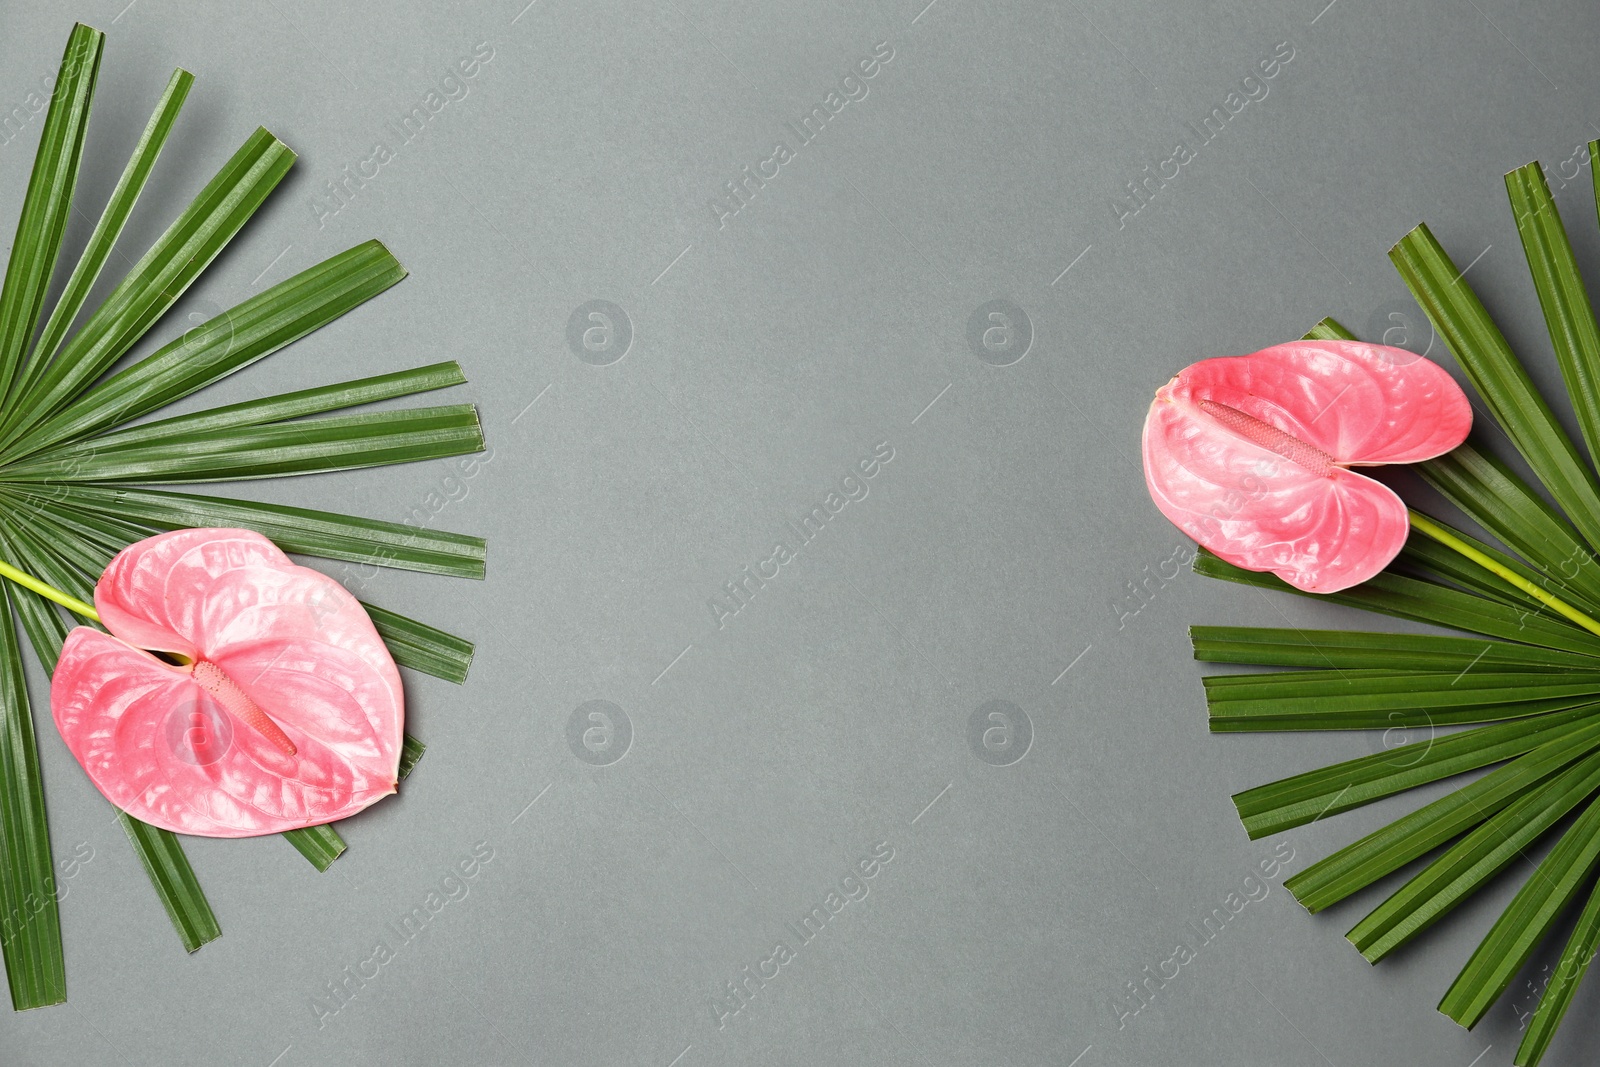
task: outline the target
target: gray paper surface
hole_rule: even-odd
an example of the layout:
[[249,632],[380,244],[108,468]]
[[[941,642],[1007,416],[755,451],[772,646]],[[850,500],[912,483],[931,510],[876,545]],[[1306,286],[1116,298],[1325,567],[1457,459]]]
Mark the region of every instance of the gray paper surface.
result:
[[[185,841],[225,935],[188,957],[104,801],[40,719],[55,857],[88,856],[62,884],[70,1003],[0,1019],[4,1064],[634,1064],[1483,1065],[1508,1063],[1555,950],[1542,951],[1471,1034],[1436,1012],[1436,1002],[1521,879],[1500,880],[1407,951],[1373,969],[1341,937],[1375,898],[1308,916],[1282,879],[1419,803],[1412,795],[1251,843],[1235,818],[1230,793],[1384,744],[1359,734],[1212,737],[1185,627],[1194,622],[1380,628],[1383,619],[1189,575],[1190,544],[1148,502],[1139,465],[1139,432],[1152,391],[1184,364],[1296,337],[1323,315],[1423,352],[1431,337],[1384,253],[1426,219],[1547,388],[1559,387],[1500,174],[1541,158],[1589,277],[1600,277],[1600,241],[1583,143],[1600,133],[1593,5],[1472,0],[1211,3],[613,0],[398,5],[93,0],[9,7],[0,24],[0,231],[10,238],[43,120],[28,104],[78,17],[109,33],[70,242],[82,243],[173,66],[198,75],[182,120],[119,247],[133,261],[258,123],[300,153],[290,177],[139,352],[356,242],[381,237],[412,273],[397,289],[184,405],[184,410],[456,358],[491,446],[482,457],[234,487],[222,491],[487,536],[490,576],[479,583],[318,563],[365,599],[474,639],[478,658],[464,687],[408,672],[408,725],[429,751],[399,795],[341,826],[350,851],[320,875],[279,838]],[[1546,1063],[1587,1063],[1600,1047],[1594,988],[1583,989]]]

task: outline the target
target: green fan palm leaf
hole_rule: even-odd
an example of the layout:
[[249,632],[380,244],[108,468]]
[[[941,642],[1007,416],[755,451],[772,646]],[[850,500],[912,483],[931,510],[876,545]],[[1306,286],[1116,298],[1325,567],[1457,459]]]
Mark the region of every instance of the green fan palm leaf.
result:
[[[1317,912],[1438,851],[1346,935],[1373,963],[1404,947],[1565,824],[1555,844],[1484,937],[1440,1002],[1440,1010],[1467,1028],[1481,1020],[1569,909],[1586,900],[1561,960],[1516,1054],[1517,1065],[1540,1062],[1600,943],[1600,688],[1600,475],[1600,330],[1564,226],[1537,162],[1506,174],[1507,192],[1582,444],[1572,440],[1442,245],[1423,224],[1404,236],[1389,254],[1401,277],[1539,486],[1533,486],[1479,440],[1417,467],[1419,473],[1492,542],[1414,512],[1415,534],[1388,570],[1365,584],[1322,599],[1476,636],[1425,635],[1196,626],[1191,632],[1197,660],[1291,669],[1204,679],[1212,731],[1422,727],[1430,738],[1240,792],[1233,800],[1251,837],[1274,833],[1458,774],[1483,772],[1466,784],[1304,869],[1285,883],[1304,907]],[[1264,589],[1298,592],[1273,576],[1240,570],[1202,550],[1194,566],[1199,573]],[[1324,318],[1307,337],[1355,339],[1340,323]],[[1447,735],[1432,734],[1434,726],[1491,723]],[[1600,141],[1589,150],[1600,176]]]
[[[0,294],[0,559],[85,602],[108,561],[127,544],[162,531],[198,526],[236,526],[257,530],[289,552],[336,561],[471,578],[484,576],[485,545],[482,538],[322,511],[157,488],[164,484],[266,478],[437,459],[483,450],[477,411],[467,404],[380,410],[351,410],[462,384],[461,367],[449,361],[162,418],[161,410],[300,339],[394,286],[407,272],[379,241],[367,241],[273,285],[125,367],[121,364],[265,202],[295,161],[294,152],[264,128],[254,132],[95,308],[88,301],[149,180],[195,80],[184,70],[174,72],[83,247],[68,258],[63,239],[72,213],[97,217],[75,198],[105,36],[82,24],[72,29],[45,121]],[[52,671],[71,622],[57,604],[26,588],[0,583],[0,920],[0,941],[14,1009],[61,1002],[66,992],[54,873],[39,765],[34,703],[29,700],[19,637],[23,634],[45,672]],[[122,824],[185,948],[192,952],[221,932],[177,835],[123,815]],[[473,656],[471,642],[370,603],[366,608],[399,665],[460,683]],[[336,828],[322,825],[284,835],[316,868],[325,870],[346,847]],[[402,778],[416,765],[424,746],[407,735],[402,754]],[[59,296],[47,308],[47,295],[59,275]]]

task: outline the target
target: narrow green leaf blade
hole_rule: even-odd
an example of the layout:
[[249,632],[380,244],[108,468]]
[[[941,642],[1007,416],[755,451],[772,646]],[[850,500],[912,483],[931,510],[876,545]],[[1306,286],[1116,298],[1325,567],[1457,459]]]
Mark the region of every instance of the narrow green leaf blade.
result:
[[1514,978],[1560,914],[1590,876],[1600,855],[1600,800],[1592,801],[1528,879],[1485,937],[1441,1001],[1438,1009],[1466,1028],[1473,1027]]
[[423,756],[426,750],[426,746],[407,732],[403,737],[403,743],[398,772],[399,780],[405,780],[409,775]]
[[1278,729],[1385,729],[1399,725],[1440,725],[1516,718],[1600,699],[1600,674],[1584,671],[1549,673],[1534,671],[1474,671],[1470,674],[1377,670],[1341,670],[1333,671],[1295,671],[1203,677],[1213,732]]
[[15,527],[25,529],[40,523],[47,523],[105,554],[107,560],[133,542],[160,532],[159,528],[130,522],[114,516],[63,506],[52,501],[16,493],[0,487],[0,505],[9,508],[8,513]]
[[1315,863],[1288,879],[1284,885],[1309,911],[1316,912],[1342,900],[1487,819],[1560,770],[1600,746],[1600,723],[1591,722],[1572,734],[1551,741]]
[[99,482],[189,482],[271,478],[445,458],[483,450],[485,440],[475,407],[462,404],[428,408],[374,412],[186,434],[143,445],[114,449],[97,449],[92,441],[78,447],[54,450],[7,466],[6,477],[14,481],[37,483],[61,480]]
[[[1460,589],[1532,613],[1546,614],[1553,618],[1559,617],[1535,598],[1498,575],[1470,560],[1445,545],[1426,537],[1414,537],[1407,542],[1390,567],[1395,573]],[[1530,572],[1526,566],[1443,523],[1438,525],[1492,557],[1531,582],[1542,587],[1541,576]]]
[[1358,340],[1357,336],[1332,317],[1325,317],[1303,335],[1303,339],[1310,340]]
[[361,602],[396,663],[459,684],[465,681],[474,653],[473,643],[399,614]]
[[1592,753],[1543,786],[1528,792],[1465,836],[1368,915],[1346,935],[1368,961],[1375,963],[1406,943],[1443,917],[1509,865],[1569,812],[1600,788],[1600,753]]
[[56,264],[75,193],[81,155],[104,42],[103,33],[78,23],[71,31],[51,99],[0,294],[0,399],[9,397],[37,323]]
[[16,391],[20,397],[37,380],[56,353],[88,297],[149,178],[195,78],[187,71],[180,69],[174,72],[116,186],[39,338]]
[[84,540],[70,536],[44,515],[35,515],[27,525],[8,519],[5,525],[15,554],[11,558],[15,563],[20,555],[21,567],[48,583],[85,601],[92,600],[92,588],[110,556]]
[[282,832],[281,836],[289,841],[320,872],[325,872],[348,847],[331,823]]
[[1390,257],[1416,300],[1453,353],[1491,412],[1554,499],[1592,548],[1600,546],[1600,486],[1516,357],[1467,282],[1425,224],[1420,224],[1391,249]]
[[[290,392],[146,423],[124,429],[95,435],[92,442],[96,448],[119,448],[187,434],[274,423],[388,400],[465,383],[459,364],[451,361],[415,369]],[[97,395],[91,392],[86,401]]]
[[1548,187],[1541,165],[1536,160],[1505,174],[1505,183],[1525,254],[1560,369],[1591,459],[1600,459],[1600,330],[1556,203]]
[[1537,1067],[1562,1020],[1600,945],[1600,885],[1591,889],[1589,899],[1579,918],[1558,964],[1551,976],[1512,1062],[1519,1067]]
[[[1472,538],[1471,542],[1534,583],[1589,612],[1600,611],[1600,562],[1583,542],[1580,534],[1502,461],[1467,444],[1442,457],[1415,466],[1418,472],[1465,514],[1534,566],[1529,567]],[[1461,565],[1482,570],[1464,559]],[[1457,536],[1468,537],[1462,531],[1452,530]]]
[[1251,839],[1282,832],[1417,786],[1519,756],[1549,742],[1575,734],[1594,719],[1600,706],[1592,703],[1569,711],[1477,728],[1406,745],[1304,773],[1235,794],[1232,801]]
[[220,927],[176,835],[166,830],[149,825],[125,813],[120,813],[119,821],[134,847],[186,950],[191,953],[221,935]]
[[1339,593],[1325,594],[1303,593],[1273,575],[1239,569],[1202,549],[1197,554],[1193,569],[1198,574],[1264,589],[1283,591],[1381,613],[1512,641],[1589,655],[1600,655],[1600,639],[1569,622],[1431,582],[1418,580],[1385,571],[1365,583]]
[[[49,675],[53,673],[61,649],[71,625],[56,606],[29,590],[9,584],[13,606],[17,609],[41,665]],[[45,553],[34,541],[23,539],[27,531],[19,530],[13,522],[0,520],[0,556],[65,591],[72,592],[82,588],[81,577],[56,555]]]
[[1587,146],[1590,159],[1592,184],[1598,217],[1600,217],[1600,154],[1600,140],[1592,140]]
[[1600,665],[1595,657],[1526,645],[1464,637],[1391,633],[1197,625],[1190,628],[1196,661],[1294,667],[1434,671],[1458,673],[1471,669],[1522,668],[1545,670],[1596,670]]
[[115,519],[130,520],[167,530],[194,527],[238,527],[256,530],[287,552],[399,569],[480,579],[485,575],[486,544],[482,538],[390,522],[267,503],[136,488],[56,484],[17,492],[48,511],[55,503]]
[[11,590],[13,598],[13,605],[27,637],[41,663],[53,664],[58,657],[66,635],[70,628],[55,605],[29,590],[16,587]]
[[13,618],[11,583],[0,583],[0,851],[0,939],[13,1008],[21,1010],[64,1002],[66,998],[64,963],[54,871],[33,720]]

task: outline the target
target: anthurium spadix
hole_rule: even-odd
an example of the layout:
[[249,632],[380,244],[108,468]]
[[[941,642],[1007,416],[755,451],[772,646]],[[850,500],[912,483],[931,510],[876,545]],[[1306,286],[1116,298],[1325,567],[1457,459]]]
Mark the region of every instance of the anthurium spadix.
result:
[[1350,467],[1420,462],[1453,450],[1466,439],[1473,416],[1464,392],[1442,368],[1405,350],[1355,342],[1327,340],[1283,343],[1246,356],[1214,358],[1191,365],[1158,390],[1144,426],[1143,455],[1147,485],[1157,507],[1189,536],[1224,560],[1246,570],[1269,571],[1306,592],[1334,593],[1376,576],[1401,550],[1409,529],[1408,509],[1394,491]]
[[403,729],[403,695],[396,665],[360,603],[330,577],[295,564],[264,536],[241,529],[186,529],[133,543],[113,559],[95,586],[94,607],[109,633],[82,626],[69,633],[51,681],[51,708],[61,736],[96,786],[112,803],[140,820],[175,832],[216,837],[242,837],[278,832],[342,819],[395,792]]

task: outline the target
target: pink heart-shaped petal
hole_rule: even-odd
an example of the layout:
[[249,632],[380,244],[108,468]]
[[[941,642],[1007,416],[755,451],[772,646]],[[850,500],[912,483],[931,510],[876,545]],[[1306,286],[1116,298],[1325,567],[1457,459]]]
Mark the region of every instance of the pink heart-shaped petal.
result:
[[[395,791],[403,724],[403,694],[394,661],[359,603],[331,578],[293,563],[264,537],[245,530],[198,529],[159,535],[128,547],[110,563],[96,587],[95,606],[112,635],[82,626],[70,632],[52,678],[51,707],[59,732],[97,787],[117,806],[146,822],[178,832],[221,837],[251,836],[324,823],[348,816]],[[176,667],[146,652],[146,647],[178,654],[194,662]]]
[[1275,346],[1249,356],[1209,359],[1186,368],[1158,391],[1145,423],[1143,449],[1147,484],[1158,509],[1196,541],[1229,562],[1247,569],[1270,572],[1309,592],[1332,593],[1367,580],[1387,566],[1405,542],[1409,527],[1406,506],[1390,488],[1347,469],[1351,466],[1414,462],[1438,456],[1461,444],[1470,429],[1472,412],[1464,393],[1441,367],[1403,350],[1344,341],[1303,341]]

